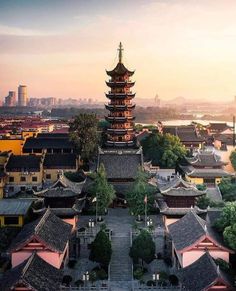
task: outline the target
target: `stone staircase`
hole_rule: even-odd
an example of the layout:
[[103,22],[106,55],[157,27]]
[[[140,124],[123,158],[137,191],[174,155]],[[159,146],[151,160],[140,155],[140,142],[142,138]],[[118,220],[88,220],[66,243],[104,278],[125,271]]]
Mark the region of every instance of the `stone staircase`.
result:
[[113,251],[111,260],[110,265],[110,280],[113,281],[131,281],[132,279],[132,262],[129,256],[130,242],[130,238],[129,233],[116,233],[112,238],[112,249]]

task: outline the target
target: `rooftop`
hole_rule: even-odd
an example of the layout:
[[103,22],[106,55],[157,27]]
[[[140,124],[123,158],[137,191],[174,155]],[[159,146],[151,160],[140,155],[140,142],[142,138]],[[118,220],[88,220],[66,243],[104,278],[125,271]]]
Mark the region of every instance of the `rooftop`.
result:
[[70,237],[72,226],[59,218],[49,209],[47,209],[43,216],[35,221],[27,224],[23,227],[21,231],[14,240],[10,248],[10,252],[21,249],[25,245],[33,238],[39,239],[40,242],[44,243],[50,250],[55,251],[61,253],[63,252],[68,241]]
[[51,154],[46,154],[44,160],[43,164],[44,168],[49,169],[76,169],[77,165],[77,159],[76,154],[70,153],[66,154],[68,153],[62,154],[55,153]]
[[226,249],[230,252],[233,252],[227,248],[224,243],[222,239],[215,229],[208,223],[197,215],[192,208],[186,215],[174,223],[168,226],[169,231],[173,240],[175,248],[178,252],[182,252],[196,245],[206,238],[210,239],[213,243],[222,248]]
[[187,267],[178,270],[177,275],[185,288],[184,290],[190,291],[194,290],[195,291],[201,291],[208,290],[212,286],[213,286],[219,282],[229,287],[231,286],[231,282],[229,278],[223,271],[219,269],[215,262],[208,252],[207,252],[196,261]]
[[5,291],[13,290],[14,286],[18,283],[22,284],[28,288],[39,291],[58,291],[62,280],[63,274],[63,270],[58,269],[49,264],[42,259],[36,254],[34,253],[30,258],[14,268],[7,271],[0,280],[0,290]]
[[40,171],[40,164],[42,159],[41,156],[31,155],[11,155],[6,165],[6,171],[9,172],[13,171],[18,172],[25,171]]
[[29,210],[31,206],[33,201],[30,199],[0,199],[0,215],[26,215]]
[[224,165],[225,165],[225,163],[221,161],[221,157],[217,155],[213,152],[209,151],[199,151],[195,156],[190,158],[186,157],[187,162],[193,166],[194,167],[216,167],[216,166],[220,167]]
[[24,145],[23,149],[27,150],[28,149],[48,149],[46,148],[55,149],[72,149],[74,148],[74,144],[70,141],[68,137],[63,138],[59,137],[49,138],[39,137],[33,138],[35,137],[31,137],[27,139]]

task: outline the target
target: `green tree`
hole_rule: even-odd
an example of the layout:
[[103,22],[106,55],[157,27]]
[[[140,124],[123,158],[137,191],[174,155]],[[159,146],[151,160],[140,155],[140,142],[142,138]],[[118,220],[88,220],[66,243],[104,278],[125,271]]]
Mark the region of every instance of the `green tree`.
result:
[[150,211],[153,206],[154,200],[154,194],[153,196],[155,189],[149,184],[148,183],[148,174],[142,170],[141,166],[137,172],[137,173],[134,184],[130,189],[128,192],[126,197],[129,205],[130,211],[132,214],[136,216],[141,215],[145,213],[145,204],[144,200],[146,195],[147,199],[147,213]]
[[113,185],[112,185],[108,183],[105,168],[103,164],[100,164],[100,165],[97,172],[95,176],[94,182],[92,186],[91,191],[93,197],[96,197],[97,201],[96,200],[97,206],[98,214],[102,216],[115,197],[115,191]]
[[[236,222],[231,225],[226,227],[224,230],[223,234],[224,238],[227,243],[232,249],[236,250]],[[235,214],[236,216],[236,211]]]
[[230,156],[230,160],[232,165],[235,171],[236,169],[236,151],[235,150],[231,152]]
[[80,154],[82,159],[86,162],[95,154],[98,144],[98,121],[95,114],[92,114],[82,113],[75,117],[74,121],[70,123],[70,139],[75,143],[77,150]]
[[179,138],[173,135],[169,134],[165,134],[163,135],[159,133],[154,132],[151,134],[141,142],[143,148],[144,154],[147,158],[151,160],[154,165],[158,165],[163,168],[175,168],[178,162],[185,156],[187,152],[185,148],[181,143]]
[[222,194],[223,199],[226,201],[235,201],[236,199],[236,184],[234,180],[235,179],[229,178],[231,177],[226,177],[225,179],[224,177],[219,185],[220,190]]
[[91,249],[89,259],[93,261],[98,262],[101,266],[106,267],[108,266],[111,258],[112,250],[111,243],[107,234],[102,230],[100,230],[97,234],[95,240],[93,241],[91,245]]
[[209,206],[211,202],[210,198],[205,195],[200,197],[199,197],[197,201],[197,206],[201,209],[205,209]]
[[155,244],[149,232],[145,230],[142,230],[138,236],[134,239],[132,246],[130,249],[130,254],[129,252],[130,257],[137,263],[140,258],[143,266],[143,262],[149,263],[154,259],[155,251]]
[[221,213],[220,218],[216,221],[215,225],[219,231],[223,232],[225,229],[226,228],[232,226],[236,223],[236,202],[227,202]]

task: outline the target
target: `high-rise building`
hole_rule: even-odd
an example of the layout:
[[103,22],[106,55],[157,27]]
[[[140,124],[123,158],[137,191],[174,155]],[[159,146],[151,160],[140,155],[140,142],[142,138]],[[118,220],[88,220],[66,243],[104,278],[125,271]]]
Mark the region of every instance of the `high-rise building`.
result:
[[27,86],[23,85],[19,85],[18,90],[18,106],[22,107],[23,106],[27,106],[28,102],[28,99]]
[[5,106],[7,107],[11,107],[16,105],[16,92],[14,91],[9,91],[8,97],[7,95],[5,98]]

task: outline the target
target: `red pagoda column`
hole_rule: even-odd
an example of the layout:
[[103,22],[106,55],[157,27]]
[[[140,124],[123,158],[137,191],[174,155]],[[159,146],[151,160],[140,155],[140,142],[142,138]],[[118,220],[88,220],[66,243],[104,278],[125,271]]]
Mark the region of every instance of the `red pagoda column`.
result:
[[106,71],[108,76],[110,76],[109,82],[106,82],[107,86],[110,87],[110,91],[105,96],[111,101],[106,105],[106,109],[109,110],[109,114],[104,118],[110,123],[110,127],[106,131],[107,138],[106,143],[107,146],[116,147],[131,147],[135,145],[134,124],[134,118],[132,114],[132,110],[136,107],[131,103],[136,93],[132,93],[131,88],[134,84],[130,79],[134,72],[127,69],[122,62],[122,54],[123,48],[120,42],[118,52],[119,50],[119,61],[115,68],[111,71]]

